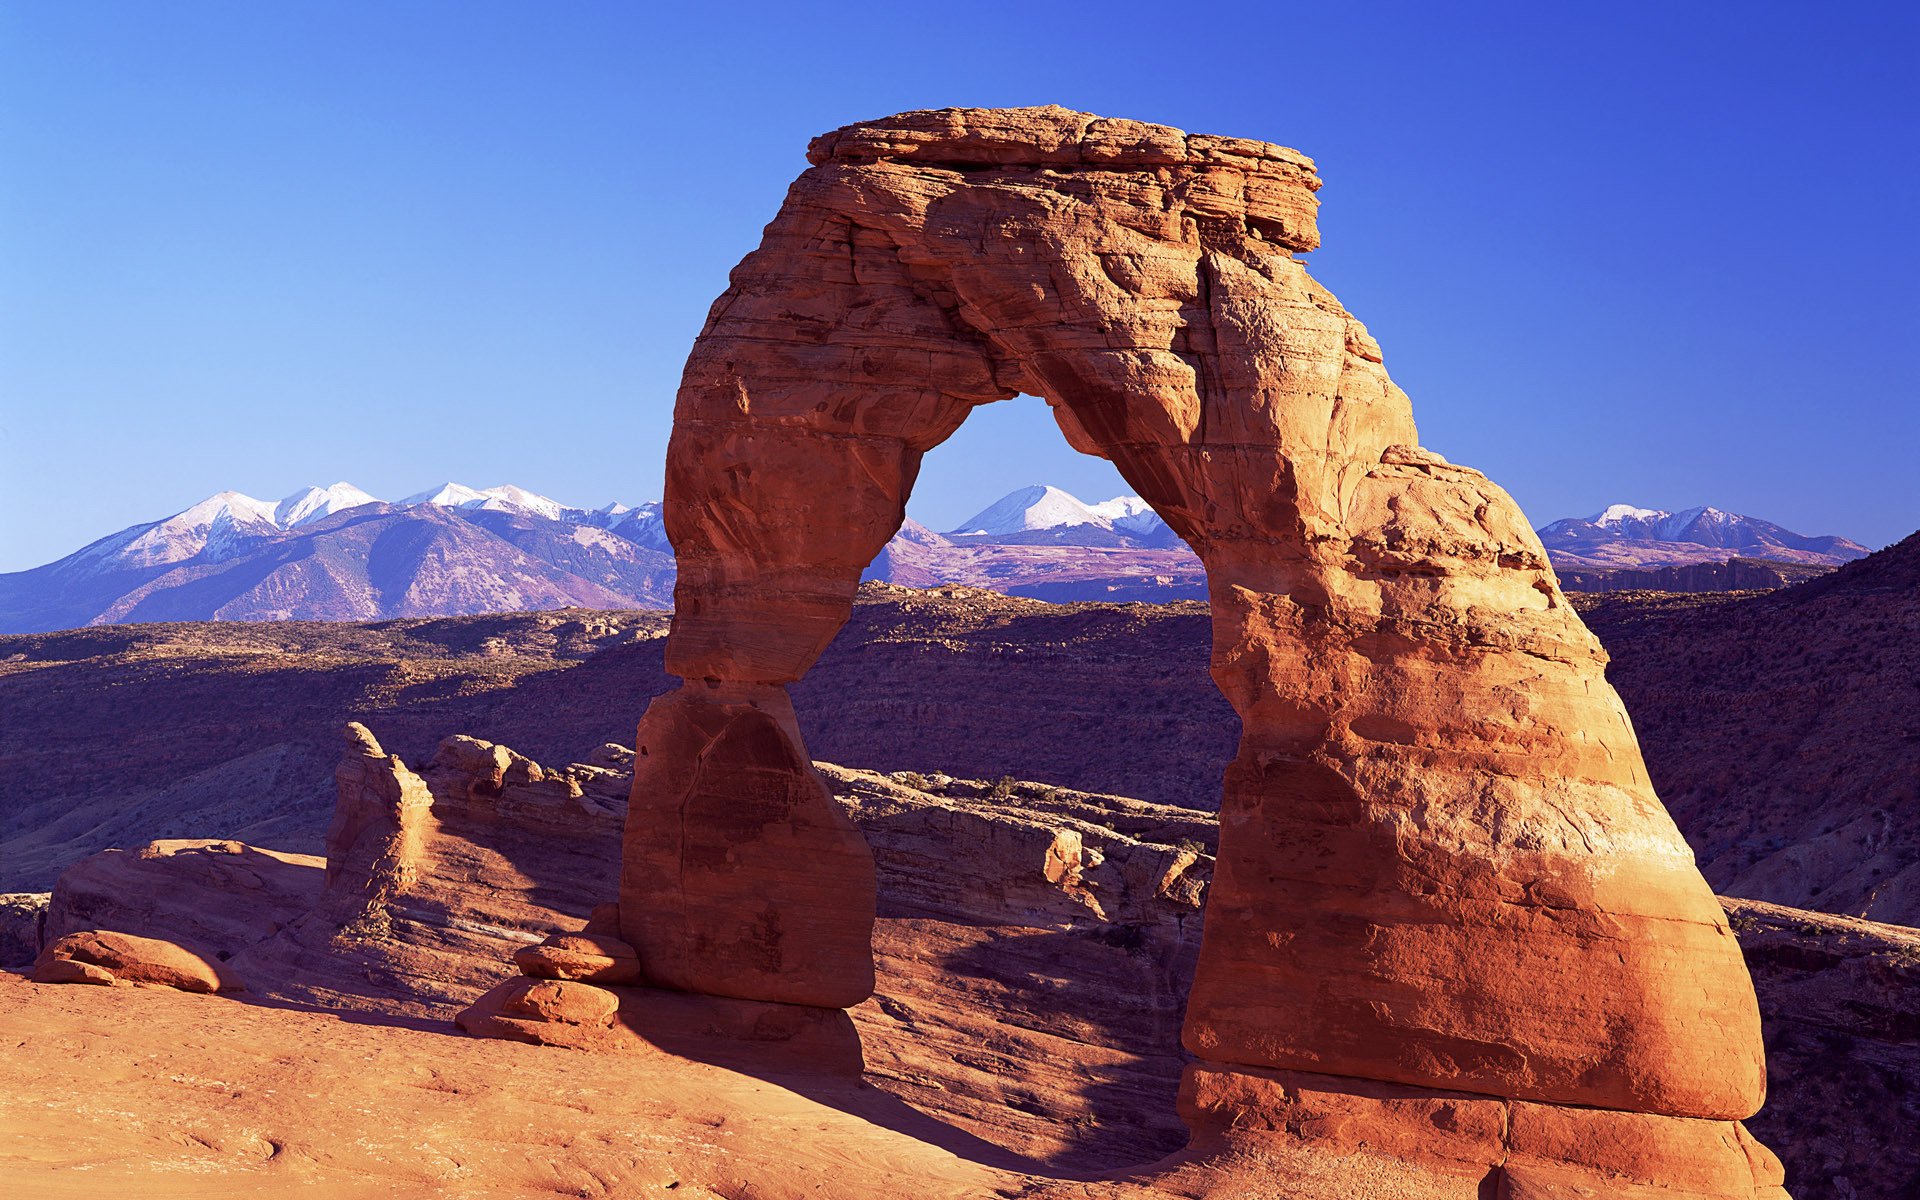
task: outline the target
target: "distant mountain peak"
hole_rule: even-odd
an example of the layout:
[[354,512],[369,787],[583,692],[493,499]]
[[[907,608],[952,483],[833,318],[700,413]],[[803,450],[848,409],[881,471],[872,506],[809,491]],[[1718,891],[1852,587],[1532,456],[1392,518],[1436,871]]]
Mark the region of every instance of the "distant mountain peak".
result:
[[1833,566],[1865,556],[1866,548],[1843,537],[1802,535],[1770,521],[1704,505],[1673,511],[1616,503],[1589,517],[1562,519],[1537,531],[1552,560],[1560,566],[1633,568],[1641,569],[1701,562],[1719,562],[1736,555],[1818,565]]
[[1602,526],[1618,525],[1630,520],[1658,519],[1670,515],[1664,510],[1646,509],[1627,504],[1612,504],[1588,519],[1590,523]]
[[1141,534],[1159,526],[1160,522],[1147,503],[1137,496],[1123,496],[1090,505],[1063,489],[1047,484],[1034,484],[1010,492],[949,532],[951,536],[1001,536],[1081,526]]
[[341,481],[324,488],[307,486],[283,499],[274,509],[274,522],[282,528],[292,528],[322,519],[340,511],[381,502],[378,498],[345,481]]

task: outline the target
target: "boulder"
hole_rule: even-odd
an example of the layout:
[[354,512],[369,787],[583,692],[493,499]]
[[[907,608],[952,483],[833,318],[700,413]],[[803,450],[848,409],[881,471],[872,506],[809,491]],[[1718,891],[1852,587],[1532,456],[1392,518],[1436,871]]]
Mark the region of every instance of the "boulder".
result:
[[36,959],[31,978],[41,983],[139,984],[168,987],[195,993],[231,992],[244,990],[244,985],[211,951],[158,939],[105,931],[93,930],[64,935],[48,944]]
[[506,981],[487,992],[455,1016],[457,1026],[472,1035],[555,1045],[580,1045],[582,1036],[610,1028],[620,1004],[619,997],[610,991],[582,982],[521,977]]

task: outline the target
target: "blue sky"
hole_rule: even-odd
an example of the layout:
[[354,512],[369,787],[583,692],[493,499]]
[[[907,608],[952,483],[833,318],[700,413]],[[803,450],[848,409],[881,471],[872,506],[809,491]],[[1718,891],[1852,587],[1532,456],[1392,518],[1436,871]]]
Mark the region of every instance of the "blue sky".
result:
[[[1490,472],[1539,523],[1620,501],[1672,508],[1707,502],[1879,546],[1920,526],[1914,355],[1920,27],[1909,4],[1023,4],[695,6],[579,3],[199,3],[0,6],[0,571],[25,568],[228,487],[269,498],[343,478],[391,499],[445,480],[517,483],[579,505],[657,497],[677,374],[707,307],[776,207],[815,133],[912,107],[1052,104],[1295,145],[1321,163],[1324,248],[1308,264],[1376,333],[1433,449]],[[1067,450],[1036,400],[985,407],[929,461],[911,511],[944,528],[1014,486],[1048,480],[1096,500],[1123,490],[1108,466]]]

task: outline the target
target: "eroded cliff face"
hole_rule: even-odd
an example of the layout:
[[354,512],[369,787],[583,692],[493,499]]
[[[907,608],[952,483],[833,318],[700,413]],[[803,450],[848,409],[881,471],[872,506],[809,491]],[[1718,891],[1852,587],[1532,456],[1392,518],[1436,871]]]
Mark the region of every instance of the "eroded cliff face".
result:
[[[738,266],[691,353],[677,403],[663,511],[681,567],[666,666],[687,682],[648,711],[636,748],[652,764],[635,785],[621,892],[623,934],[675,963],[674,987],[753,999],[798,1000],[781,980],[803,962],[813,996],[865,988],[863,877],[856,832],[825,831],[785,695],[845,621],[861,569],[899,527],[921,458],[955,430],[973,406],[1028,392],[1046,397],[1072,445],[1109,458],[1206,564],[1214,625],[1213,676],[1244,726],[1222,799],[1220,858],[1186,1023],[1186,1047],[1209,1062],[1723,1123],[1754,1113],[1765,1095],[1757,1007],[1727,923],[1650,784],[1624,708],[1603,677],[1604,653],[1571,609],[1518,506],[1484,476],[1419,448],[1408,399],[1385,374],[1378,345],[1294,257],[1318,244],[1313,163],[1287,148],[1051,109],[915,112],[820,137],[759,248]],[[730,769],[680,731],[737,720],[740,706],[760,708],[771,734],[737,757],[782,798],[719,819],[697,776]],[[735,905],[731,927],[757,930],[750,948],[712,937],[714,896],[790,897]],[[780,854],[798,827],[809,829],[806,854]],[[1726,1195],[1750,1194],[1755,1181],[1728,1178]]]

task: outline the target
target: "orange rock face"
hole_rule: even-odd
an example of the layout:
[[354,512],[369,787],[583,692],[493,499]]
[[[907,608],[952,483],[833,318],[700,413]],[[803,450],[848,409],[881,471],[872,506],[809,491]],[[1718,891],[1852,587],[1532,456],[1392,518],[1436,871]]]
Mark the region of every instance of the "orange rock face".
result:
[[861,570],[898,528],[921,461],[979,405],[1027,392],[1045,397],[1072,446],[1110,459],[1206,564],[1214,623],[1213,676],[1244,724],[1221,807],[1221,845],[1184,1040],[1203,1060],[1724,1123],[1757,1111],[1764,1087],[1757,1004],[1725,919],[1650,785],[1625,710],[1603,676],[1604,654],[1562,595],[1539,542],[1513,500],[1484,476],[1420,448],[1407,397],[1387,377],[1376,342],[1294,256],[1317,246],[1314,164],[1281,147],[1051,109],[916,112],[828,134],[709,317],[683,375],[668,463],[664,518],[681,566],[667,665],[687,683],[656,701],[642,724],[621,891],[622,930],[656,981],[688,990],[825,1005],[851,1004],[871,986],[862,928],[873,883],[852,833],[826,823],[784,688],[806,671],[847,617]]

